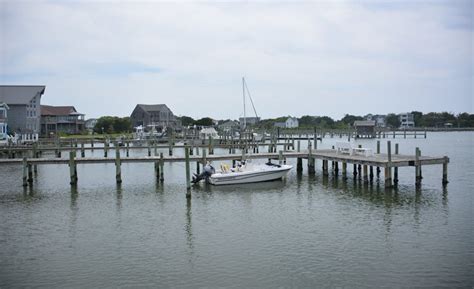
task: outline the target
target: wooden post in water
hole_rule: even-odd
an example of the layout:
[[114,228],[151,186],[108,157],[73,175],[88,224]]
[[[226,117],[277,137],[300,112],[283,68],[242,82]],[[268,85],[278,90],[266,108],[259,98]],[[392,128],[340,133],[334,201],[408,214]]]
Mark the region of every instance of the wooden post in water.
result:
[[313,138],[314,145],[314,149],[317,150],[317,138],[316,133],[315,131]]
[[129,145],[130,143],[127,139],[126,146],[126,157],[129,157]]
[[81,158],[84,158],[85,156],[84,142],[81,142]]
[[118,145],[116,146],[115,147],[115,157],[116,175],[116,183],[118,184],[122,183],[121,172],[121,167],[120,150]]
[[187,145],[185,148],[185,167],[186,173],[185,171],[186,179],[186,198],[189,199],[191,198],[191,187],[190,176],[190,172],[189,153],[189,148]]
[[[398,167],[394,167],[394,171],[393,180],[394,185],[397,185],[399,180],[398,179]],[[395,145],[395,155],[398,155],[399,153],[399,145],[397,142]]]
[[27,158],[25,157],[23,157],[23,187],[27,187],[28,185],[27,178],[28,180],[28,167]]
[[94,145],[94,139],[91,139],[90,141],[91,143],[91,147],[93,151]]
[[339,162],[335,161],[334,162],[334,174],[337,178],[339,171]]
[[104,139],[104,158],[107,158],[108,152],[108,148],[109,144],[107,139]]
[[363,165],[363,179],[364,183],[368,183],[369,182],[368,177],[368,167],[367,165]]
[[208,149],[209,155],[212,155],[213,153],[213,139],[211,135],[209,135],[208,141],[209,139]]
[[[381,154],[380,153],[380,140],[377,140],[377,155]],[[380,174],[381,170],[380,167],[377,166],[376,171],[377,178],[381,177],[380,176]]]
[[442,183],[443,185],[447,185],[448,183],[448,157],[445,156],[444,159],[445,161],[443,163],[443,170]]
[[342,174],[344,179],[348,178],[347,177],[347,164],[346,162],[342,162]]
[[329,175],[328,170],[328,160],[324,159],[322,161],[322,166],[323,174],[324,176],[328,176]]
[[160,172],[160,162],[157,160],[154,161],[154,166],[155,178],[157,182],[159,182]]
[[385,188],[389,188],[392,187],[392,183],[391,168],[391,141],[387,141],[387,147],[388,163],[386,164],[384,173],[385,175]]
[[151,155],[151,145],[149,139],[147,142],[147,154],[149,158]]
[[70,178],[70,185],[76,185],[78,180],[76,168],[75,159],[75,153],[74,151],[70,151],[69,154],[69,160]]
[[311,174],[315,172],[315,160],[313,156],[312,157],[311,141],[309,141],[308,144],[308,173],[312,173]]
[[163,153],[160,153],[160,172],[159,170],[160,176],[160,182],[163,182],[164,180],[164,160]]
[[296,167],[297,172],[301,172],[303,171],[302,158],[297,158],[297,169]]
[[357,164],[353,164],[353,178],[356,179],[357,177]]
[[173,143],[172,136],[170,136],[168,140],[169,150],[169,156],[172,156],[173,154]]
[[297,142],[297,152],[300,152],[301,141],[299,139]]
[[279,159],[279,165],[282,165],[283,159],[283,151],[281,150],[279,150],[279,156],[278,161]]
[[418,147],[416,147],[415,152],[415,170],[416,180],[415,182],[416,186],[420,186],[421,184],[421,171],[420,156],[420,151]]

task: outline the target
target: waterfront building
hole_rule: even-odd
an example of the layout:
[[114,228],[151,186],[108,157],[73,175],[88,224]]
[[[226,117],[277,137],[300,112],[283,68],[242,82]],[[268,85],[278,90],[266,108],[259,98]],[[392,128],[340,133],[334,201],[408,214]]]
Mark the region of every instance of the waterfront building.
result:
[[405,113],[399,114],[400,126],[400,128],[404,129],[409,128],[413,128],[415,125],[414,119],[414,115],[411,113],[407,113],[409,112]]
[[7,112],[9,108],[7,104],[5,103],[0,103],[0,141],[3,141],[7,139],[8,135],[8,114]]
[[369,121],[375,121],[375,126],[378,128],[385,128],[386,126],[386,116],[384,115],[375,115],[369,114],[364,117],[364,118]]
[[353,125],[356,131],[356,136],[360,138],[361,137],[375,138],[375,121],[373,120],[363,120],[361,121],[354,121]]
[[0,103],[4,103],[8,105],[9,109],[8,116],[8,125],[10,132],[14,133],[31,134],[38,134],[40,131],[40,123],[41,113],[40,108],[41,98],[45,91],[45,86],[13,85],[0,85]]
[[244,128],[244,122],[246,126],[250,126],[255,125],[260,122],[260,117],[240,117],[239,120],[241,128]]
[[86,120],[84,125],[86,130],[87,130],[91,133],[92,133],[94,128],[97,123],[98,119],[94,118],[91,118]]
[[239,129],[239,123],[235,121],[231,120],[230,120],[218,125],[218,129],[221,131],[226,132],[231,132]]
[[59,133],[77,134],[81,133],[84,129],[84,114],[77,112],[74,106],[57,106],[41,105],[41,134],[47,136],[54,134],[55,136]]
[[131,122],[133,127],[143,126],[147,131],[154,127],[163,129],[169,127],[175,129],[180,128],[181,124],[180,122],[166,104],[157,104],[151,105],[141,104],[137,104],[130,117]]
[[283,128],[296,128],[299,126],[299,122],[297,118],[293,117],[289,117],[283,122],[276,122],[274,123],[274,127]]

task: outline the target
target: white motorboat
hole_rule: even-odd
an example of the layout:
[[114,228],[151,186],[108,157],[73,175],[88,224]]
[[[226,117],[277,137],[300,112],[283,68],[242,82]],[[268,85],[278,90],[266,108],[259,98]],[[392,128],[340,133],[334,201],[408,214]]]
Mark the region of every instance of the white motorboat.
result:
[[204,172],[198,176],[196,175],[193,180],[194,184],[205,178],[207,182],[214,185],[223,185],[240,184],[262,182],[280,179],[286,175],[293,166],[289,165],[281,165],[269,163],[259,165],[249,164],[242,163],[244,164],[239,164],[234,168],[230,168],[226,165],[221,165],[221,170],[217,171],[209,164],[204,168]]

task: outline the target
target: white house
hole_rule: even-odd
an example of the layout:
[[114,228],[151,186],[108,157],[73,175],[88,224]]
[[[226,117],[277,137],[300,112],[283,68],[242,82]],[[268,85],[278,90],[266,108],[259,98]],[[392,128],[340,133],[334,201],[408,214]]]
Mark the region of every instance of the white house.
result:
[[274,125],[275,127],[286,128],[297,128],[299,125],[298,119],[293,117],[288,117],[285,122],[275,122]]
[[399,114],[400,124],[400,128],[410,128],[415,126],[414,119],[414,115],[411,113],[401,113],[403,114]]
[[297,128],[299,125],[298,119],[293,117],[289,117],[286,121],[285,123],[285,127],[288,128]]
[[7,138],[8,121],[7,120],[7,111],[9,108],[9,106],[5,103],[0,103],[0,140],[6,140]]

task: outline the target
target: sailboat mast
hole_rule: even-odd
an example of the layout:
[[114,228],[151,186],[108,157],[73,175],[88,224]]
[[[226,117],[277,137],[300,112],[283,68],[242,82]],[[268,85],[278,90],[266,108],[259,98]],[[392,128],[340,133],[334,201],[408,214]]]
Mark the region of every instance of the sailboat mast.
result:
[[245,93],[245,81],[244,77],[242,77],[242,81],[243,95],[243,99],[244,113],[243,128],[245,131],[246,127],[246,110]]

